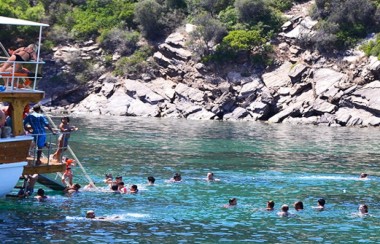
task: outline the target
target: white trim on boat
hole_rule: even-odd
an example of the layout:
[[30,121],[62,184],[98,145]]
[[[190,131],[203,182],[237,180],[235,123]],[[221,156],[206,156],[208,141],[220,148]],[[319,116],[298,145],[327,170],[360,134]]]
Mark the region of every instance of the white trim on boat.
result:
[[2,138],[0,139],[0,143],[7,142],[23,141],[29,140],[33,140],[33,137],[28,135],[22,135],[24,136],[19,136],[6,138]]
[[47,24],[41,23],[25,20],[12,18],[1,16],[0,17],[0,24],[15,25],[32,26],[50,26]]
[[[13,163],[5,164],[0,164],[0,169],[13,168],[26,166],[27,164],[28,163],[24,161],[22,162]],[[22,172],[21,170],[20,177]]]

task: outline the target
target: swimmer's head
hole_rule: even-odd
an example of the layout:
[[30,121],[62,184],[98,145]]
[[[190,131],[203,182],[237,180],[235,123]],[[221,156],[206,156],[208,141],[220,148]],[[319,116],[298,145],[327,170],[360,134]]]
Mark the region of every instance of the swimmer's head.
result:
[[299,201],[298,201],[294,203],[294,208],[298,211],[299,210],[303,210],[304,209],[303,202]]
[[267,208],[273,209],[275,205],[274,201],[271,200],[267,202]]
[[283,206],[282,204],[281,210],[284,212],[288,212],[289,208],[289,206],[285,204]]
[[229,205],[237,205],[237,199],[236,198],[233,198],[229,199]]
[[92,218],[90,219],[95,218],[95,212],[92,210],[90,210],[86,212],[86,218]]
[[318,199],[318,203],[320,206],[324,206],[325,204],[325,199],[321,198],[322,199]]
[[361,173],[360,178],[367,178],[368,174],[364,173]]
[[368,213],[368,206],[365,204],[363,204],[359,206],[359,210],[361,214],[362,213],[364,214]]

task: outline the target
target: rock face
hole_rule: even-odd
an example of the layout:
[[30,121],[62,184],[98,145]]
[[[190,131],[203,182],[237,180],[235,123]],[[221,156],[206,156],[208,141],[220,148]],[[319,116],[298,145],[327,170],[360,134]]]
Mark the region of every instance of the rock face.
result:
[[[90,81],[86,87],[71,87],[55,99],[74,113],[93,113],[120,116],[164,117],[203,120],[243,120],[247,121],[262,120],[274,123],[306,124],[336,126],[380,126],[380,80],[380,62],[375,58],[367,58],[359,50],[351,50],[337,59],[330,59],[308,50],[304,50],[297,45],[297,41],[313,34],[317,22],[304,15],[299,16],[291,16],[282,28],[283,32],[278,35],[279,43],[276,47],[279,53],[278,65],[270,70],[243,72],[239,69],[227,71],[223,76],[210,71],[206,65],[192,61],[192,54],[186,46],[188,33],[174,33],[158,46],[158,50],[152,57],[159,66],[157,75],[153,77],[149,74],[141,74],[141,78],[131,79],[116,77],[106,72],[98,80]],[[90,42],[81,47],[61,47],[54,50],[53,59],[64,67],[66,63],[72,62],[69,53],[75,53],[79,58],[97,60],[102,51],[96,44]],[[73,92],[82,99],[70,103],[70,96]],[[103,65],[100,61],[97,66],[101,73]],[[115,53],[114,59],[120,58]]]

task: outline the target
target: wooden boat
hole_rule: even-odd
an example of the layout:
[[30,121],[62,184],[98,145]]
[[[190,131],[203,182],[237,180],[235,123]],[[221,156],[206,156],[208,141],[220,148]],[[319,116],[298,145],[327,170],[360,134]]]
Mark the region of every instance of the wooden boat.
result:
[[[30,150],[33,139],[32,135],[25,135],[23,123],[23,116],[25,106],[31,103],[37,103],[44,98],[44,92],[37,89],[37,84],[39,77],[38,72],[39,68],[43,63],[40,58],[40,48],[41,44],[42,28],[48,26],[47,24],[18,19],[4,17],[0,16],[0,25],[33,26],[40,29],[39,34],[37,50],[37,60],[33,61],[23,62],[20,63],[27,63],[35,68],[35,76],[31,78],[29,73],[24,74],[15,72],[8,72],[0,73],[0,101],[7,103],[13,108],[10,113],[12,120],[11,135],[6,135],[0,138],[0,197],[5,195],[13,190],[21,175],[25,175],[49,173],[63,172],[66,165],[59,163],[52,164],[49,160],[49,154],[40,166],[35,165],[33,153]],[[29,84],[26,88],[18,85],[27,79]],[[8,61],[4,59],[0,63]],[[5,84],[1,85],[2,79]]]

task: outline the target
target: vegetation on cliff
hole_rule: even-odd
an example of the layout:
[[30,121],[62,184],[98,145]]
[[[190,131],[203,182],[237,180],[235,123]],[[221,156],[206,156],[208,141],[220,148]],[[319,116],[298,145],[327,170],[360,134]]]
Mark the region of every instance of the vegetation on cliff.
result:
[[[194,23],[197,27],[192,34],[192,41],[188,44],[193,50],[197,60],[217,62],[225,62],[236,61],[237,57],[244,62],[258,62],[266,65],[271,62],[270,53],[272,49],[269,42],[280,29],[281,25],[286,21],[281,13],[288,10],[295,4],[305,2],[305,0],[138,0],[67,0],[63,1],[47,0],[3,0],[0,4],[0,15],[50,23],[51,27],[45,37],[44,48],[48,50],[55,45],[68,43],[80,40],[85,41],[90,39],[95,40],[103,49],[107,56],[106,60],[107,68],[120,75],[126,72],[141,72],[149,66],[146,62],[146,58],[150,56],[157,45],[169,34],[184,23]],[[316,34],[310,38],[304,41],[303,45],[325,52],[329,52],[333,50],[342,50],[355,44],[369,33],[379,31],[380,0],[316,0],[310,12],[313,18],[319,20]],[[26,42],[33,41],[33,30],[24,27],[19,29],[10,28],[0,33],[1,41],[7,46],[14,46],[17,38],[22,38]],[[113,63],[111,56],[116,53],[123,58]],[[82,64],[83,70],[90,65]]]

